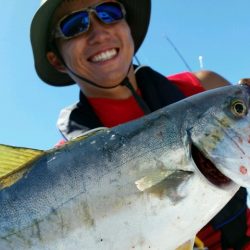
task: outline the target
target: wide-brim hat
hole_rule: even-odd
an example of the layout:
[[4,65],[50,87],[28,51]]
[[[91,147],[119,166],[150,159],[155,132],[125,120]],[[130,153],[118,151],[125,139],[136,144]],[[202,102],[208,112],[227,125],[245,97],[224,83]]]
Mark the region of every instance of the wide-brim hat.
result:
[[[53,14],[57,7],[63,0],[43,0],[42,4],[36,13],[32,21],[31,28],[31,33],[30,33],[35,65],[36,72],[41,79],[48,84],[55,86],[65,86],[70,85],[75,83],[67,74],[57,71],[48,61],[46,56],[48,45],[51,20]],[[151,7],[151,0],[119,0],[124,6],[126,10],[126,19],[131,30],[131,33],[134,41],[135,47],[135,52],[139,49],[146,35],[148,29],[150,17]]]

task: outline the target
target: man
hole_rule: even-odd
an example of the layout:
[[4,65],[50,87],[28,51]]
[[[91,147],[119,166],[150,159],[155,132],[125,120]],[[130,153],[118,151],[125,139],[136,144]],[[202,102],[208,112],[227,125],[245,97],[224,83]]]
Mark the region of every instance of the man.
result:
[[[37,73],[42,80],[53,86],[65,86],[76,83],[80,89],[80,101],[76,104],[62,110],[58,122],[58,127],[67,141],[88,130],[102,126],[110,127],[133,120],[185,97],[206,90],[230,84],[218,74],[208,71],[202,71],[195,73],[186,72],[166,78],[148,67],[139,67],[132,65],[133,56],[139,48],[145,37],[149,24],[151,4],[150,0],[142,0],[138,1],[132,0],[109,1],[91,0],[45,0],[34,17],[31,27],[31,39]],[[230,247],[237,249],[242,249],[248,240],[246,220],[246,191],[242,188],[232,201],[199,235],[205,242],[210,249],[226,249]],[[241,231],[235,237],[231,236],[232,230]],[[218,231],[214,232],[216,226],[220,226]],[[239,226],[243,230],[238,230]]]

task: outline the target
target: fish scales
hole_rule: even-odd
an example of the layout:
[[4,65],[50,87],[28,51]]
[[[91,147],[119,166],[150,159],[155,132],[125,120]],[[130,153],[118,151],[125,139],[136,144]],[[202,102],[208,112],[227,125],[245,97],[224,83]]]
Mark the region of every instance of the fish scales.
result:
[[[250,186],[249,174],[242,174],[239,170],[243,164],[248,171],[250,150],[248,139],[250,135],[248,108],[249,110],[249,90],[247,86],[238,85],[212,90],[183,100],[135,121],[98,132],[94,135],[67,144],[61,148],[49,151],[32,164],[20,179],[8,187],[3,188],[0,192],[0,249],[49,249],[53,250],[62,249],[167,249],[171,250],[188,241],[229,201],[240,186]],[[216,165],[218,169],[228,177],[233,173],[233,180],[225,186],[217,186],[211,183],[200,171],[192,159],[191,144],[193,144]],[[239,117],[232,113],[232,100],[241,100],[246,110],[245,114]],[[222,149],[227,146],[236,152],[234,157]],[[236,110],[241,110],[239,105]],[[237,132],[239,127],[241,132]]]

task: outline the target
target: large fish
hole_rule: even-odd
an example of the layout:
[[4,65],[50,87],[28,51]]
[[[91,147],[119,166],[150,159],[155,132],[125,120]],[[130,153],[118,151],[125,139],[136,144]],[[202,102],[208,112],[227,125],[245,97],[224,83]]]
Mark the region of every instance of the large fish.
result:
[[[0,250],[17,249],[30,249],[73,250],[77,249],[98,250],[158,249],[171,250],[191,239],[212,217],[220,211],[241,186],[250,187],[250,118],[249,114],[250,96],[250,88],[245,85],[234,85],[209,91],[183,100],[135,121],[109,129],[104,129],[69,143],[60,148],[46,152],[0,145],[0,162],[2,171],[0,198]],[[13,173],[5,174],[8,169],[17,168]]]

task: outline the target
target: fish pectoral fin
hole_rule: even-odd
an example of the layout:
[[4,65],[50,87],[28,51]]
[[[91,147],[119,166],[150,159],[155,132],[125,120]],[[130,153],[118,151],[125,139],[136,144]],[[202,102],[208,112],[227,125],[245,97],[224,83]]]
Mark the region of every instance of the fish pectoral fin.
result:
[[26,171],[28,166],[30,166],[30,163],[36,160],[43,155],[44,155],[45,151],[33,149],[18,147],[16,147],[0,144],[0,189],[11,185],[15,182],[22,177],[22,176]]
[[140,191],[144,191],[156,185],[161,182],[170,175],[174,173],[177,170],[156,170],[152,173],[151,173],[144,177],[136,181],[135,183],[137,187]]
[[167,171],[157,171],[136,181],[135,183],[137,187],[140,191],[150,193],[155,195],[159,197],[160,198],[167,196],[174,202],[176,202],[183,198],[186,195],[182,191],[183,184],[187,183],[187,182],[192,175],[194,173],[190,171],[179,170],[169,171],[165,170]]
[[178,250],[193,250],[194,244],[195,239],[192,239],[188,240],[188,241],[177,248],[175,249]]

